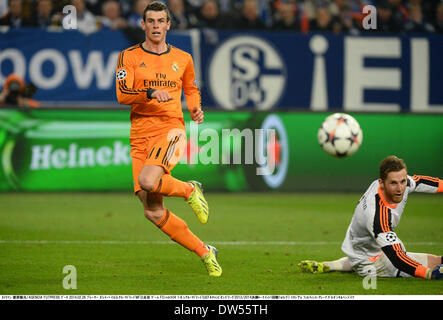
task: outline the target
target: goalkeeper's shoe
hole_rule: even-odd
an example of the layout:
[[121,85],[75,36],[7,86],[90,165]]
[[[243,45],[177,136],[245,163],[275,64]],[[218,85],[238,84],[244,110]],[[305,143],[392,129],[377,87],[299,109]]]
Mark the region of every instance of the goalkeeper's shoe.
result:
[[202,260],[205,265],[208,272],[209,276],[217,277],[221,276],[222,272],[222,269],[220,265],[217,260],[218,252],[218,250],[214,247],[209,245],[205,245],[209,251],[209,253],[205,255],[202,259]]
[[441,264],[432,269],[429,268],[426,273],[426,279],[441,280],[443,280],[443,264]]
[[330,267],[324,263],[308,260],[303,260],[305,261],[301,261],[298,265],[300,269],[302,272],[313,273],[323,273],[330,272]]
[[185,201],[190,205],[197,217],[199,221],[203,224],[207,223],[209,214],[209,207],[207,202],[203,194],[201,183],[194,181],[187,181],[194,187],[194,191],[191,194]]

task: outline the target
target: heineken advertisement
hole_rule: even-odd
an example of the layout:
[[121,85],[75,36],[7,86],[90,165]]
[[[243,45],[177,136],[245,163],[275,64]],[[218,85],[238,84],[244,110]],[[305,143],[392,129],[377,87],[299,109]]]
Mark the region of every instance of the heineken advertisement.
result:
[[[258,112],[206,111],[205,122],[199,125],[193,123],[186,111],[187,142],[185,150],[171,174],[182,180],[195,179],[202,182],[206,191],[362,191],[378,176],[378,164],[385,156],[394,154],[406,160],[410,174],[420,174],[443,177],[443,115],[415,114],[390,114],[358,113],[352,114],[361,125],[364,137],[362,147],[350,158],[334,158],[323,152],[317,141],[317,131],[321,123],[329,113],[317,112]],[[0,191],[132,191],[133,186],[129,138],[129,110],[30,110],[24,111],[8,109],[0,111]]]

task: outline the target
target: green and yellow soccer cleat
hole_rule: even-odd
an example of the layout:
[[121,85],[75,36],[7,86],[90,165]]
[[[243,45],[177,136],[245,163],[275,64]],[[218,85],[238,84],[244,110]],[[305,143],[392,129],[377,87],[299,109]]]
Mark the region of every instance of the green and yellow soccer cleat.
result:
[[194,190],[189,197],[185,201],[190,205],[197,217],[199,221],[203,224],[207,223],[209,215],[209,207],[207,202],[203,194],[201,183],[194,181],[188,181],[194,188]]
[[325,273],[330,272],[330,267],[324,263],[315,261],[307,260],[303,260],[305,261],[301,261],[298,265],[299,267],[302,272],[311,273]]
[[205,246],[208,248],[209,252],[206,256],[202,258],[202,260],[205,265],[208,272],[209,276],[217,277],[221,276],[222,272],[222,268],[221,267],[217,261],[218,251],[215,247],[208,245]]

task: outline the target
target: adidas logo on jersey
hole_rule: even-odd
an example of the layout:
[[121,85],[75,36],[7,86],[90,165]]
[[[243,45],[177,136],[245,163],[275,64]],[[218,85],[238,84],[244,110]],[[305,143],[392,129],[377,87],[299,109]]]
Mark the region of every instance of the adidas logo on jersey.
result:
[[147,67],[143,61],[139,66],[141,68],[146,68]]

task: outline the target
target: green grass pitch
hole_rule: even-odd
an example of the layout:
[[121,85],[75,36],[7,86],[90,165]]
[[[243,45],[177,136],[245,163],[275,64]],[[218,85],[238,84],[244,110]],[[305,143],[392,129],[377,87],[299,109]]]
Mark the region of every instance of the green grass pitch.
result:
[[[174,198],[164,199],[168,208],[187,222],[190,229],[204,241],[219,248],[219,261],[223,268],[223,277],[213,279],[207,276],[204,266],[196,255],[172,242],[143,216],[141,204],[131,193],[0,193],[0,295],[28,294],[32,295],[280,295],[443,295],[442,282],[412,278],[392,279],[377,278],[377,289],[363,289],[362,278],[353,273],[305,274],[299,272],[297,264],[302,259],[330,260],[343,256],[340,247],[360,194],[286,194],[270,193],[250,194],[246,193],[234,194],[207,193],[207,198],[212,210],[208,224],[202,226],[182,199]],[[397,230],[408,251],[443,254],[443,198],[439,195],[412,194]],[[63,268],[71,264],[77,269],[77,289],[63,289]]]

